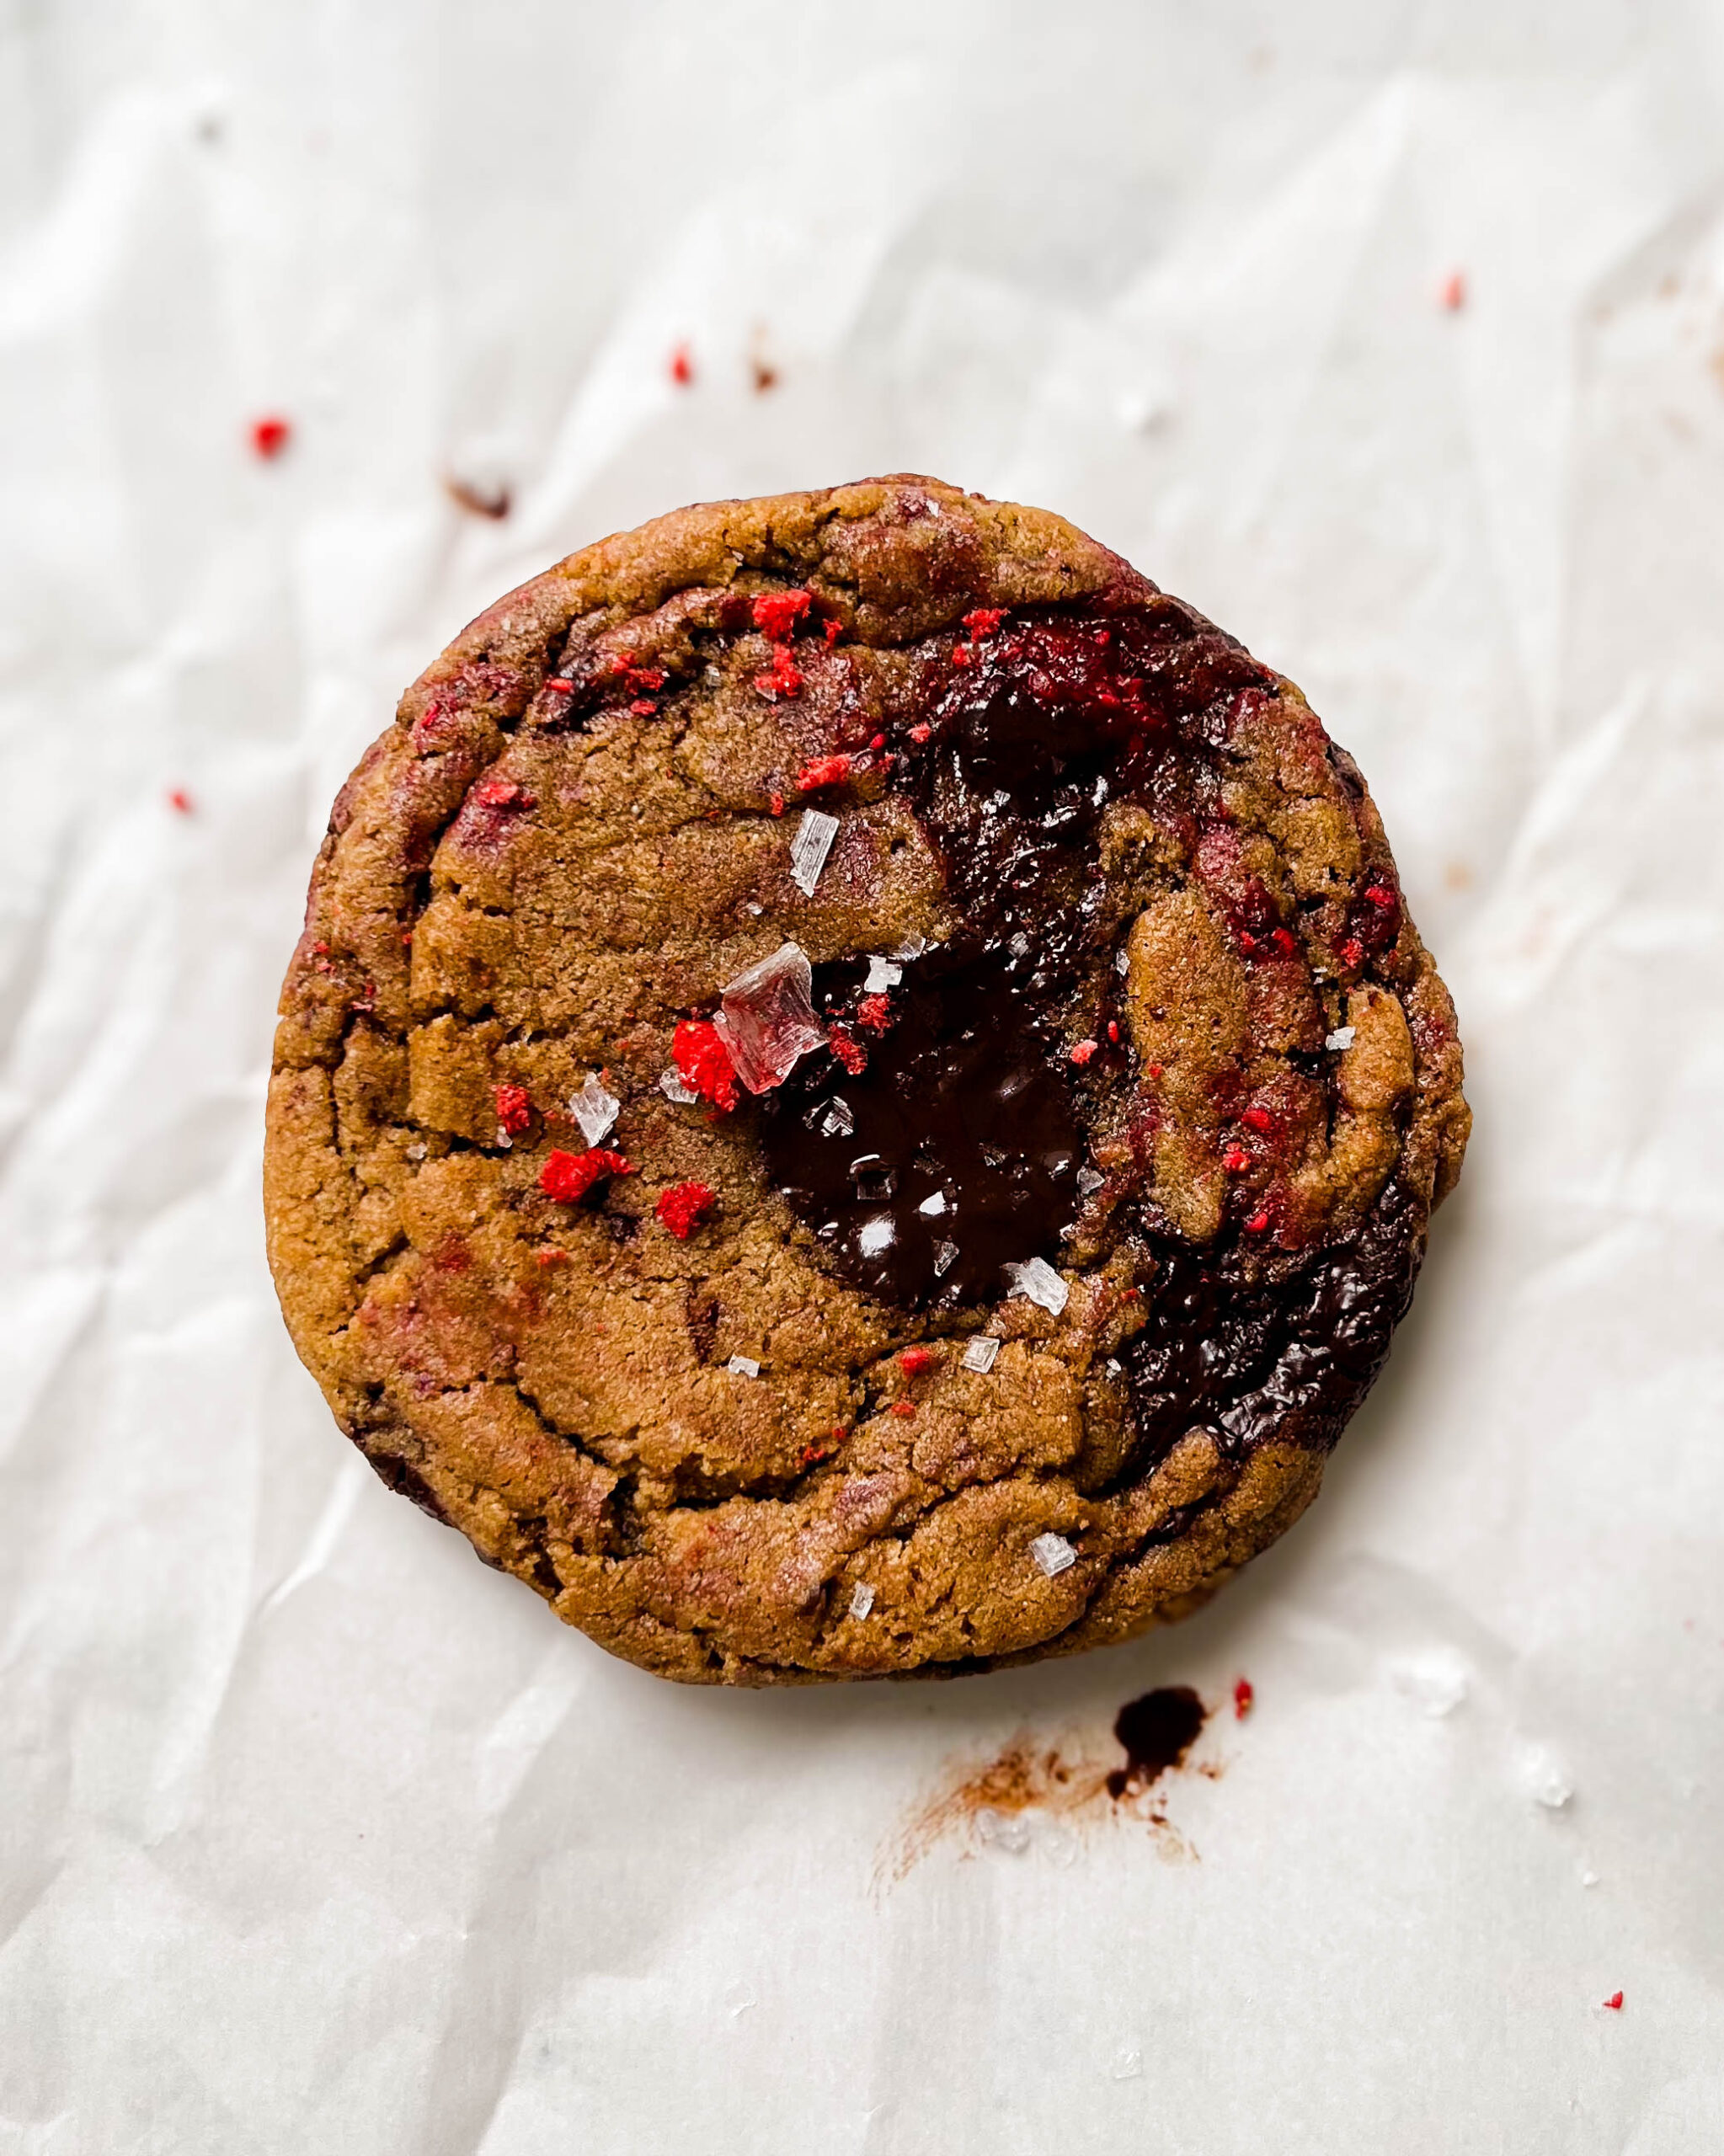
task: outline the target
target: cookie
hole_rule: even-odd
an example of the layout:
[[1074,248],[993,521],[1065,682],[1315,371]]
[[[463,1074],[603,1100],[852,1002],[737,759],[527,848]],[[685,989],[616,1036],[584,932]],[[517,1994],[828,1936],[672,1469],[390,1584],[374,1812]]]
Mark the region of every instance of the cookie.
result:
[[280,1003],[265,1161],[270,1257],[289,1330],[342,1425],[380,1474],[615,1654],[680,1680],[750,1684],[981,1669],[1117,1641],[1192,1609],[1301,1513],[1409,1301],[1433,1207],[1455,1182],[1469,1127],[1452,1005],[1415,931],[1365,782],[1289,680],[1058,517],[902,476],[818,493],[691,508],[576,553],[484,613],[416,683],[336,801]]

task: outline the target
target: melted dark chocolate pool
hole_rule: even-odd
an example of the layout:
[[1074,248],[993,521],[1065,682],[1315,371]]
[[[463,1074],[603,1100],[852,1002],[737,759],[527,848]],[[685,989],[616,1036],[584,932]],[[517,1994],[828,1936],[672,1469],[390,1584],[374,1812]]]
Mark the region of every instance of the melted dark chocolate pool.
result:
[[1188,1686],[1159,1688],[1125,1705],[1116,1719],[1113,1733],[1127,1755],[1127,1766],[1111,1771],[1108,1781],[1108,1792],[1116,1798],[1150,1787],[1164,1772],[1180,1764],[1202,1731],[1206,1717],[1201,1698]]
[[[1133,616],[1031,620],[1001,642],[978,643],[972,666],[953,667],[943,644],[927,665],[928,692],[898,716],[899,771],[969,925],[959,944],[908,963],[883,1035],[856,1029],[870,1059],[856,1076],[825,1056],[810,1059],[764,1107],[769,1178],[816,1235],[841,1276],[882,1298],[910,1308],[995,1300],[1009,1289],[1006,1266],[1056,1256],[1080,1204],[1075,1178],[1088,1152],[1066,1038],[1072,1008],[1111,996],[1116,931],[1096,838],[1103,808],[1122,785],[1165,806],[1174,796],[1193,809],[1214,791],[1213,747],[1181,738],[1179,722],[1219,695],[1262,681],[1262,669],[1217,632],[1195,629],[1178,603],[1164,600]],[[817,978],[817,1000],[835,1015],[854,1003],[862,969],[827,968]],[[1124,1067],[1124,1051],[1108,1047],[1097,1075]],[[910,726],[929,728],[926,744],[909,743]]]
[[[1087,1149],[1045,1029],[1046,1015],[996,950],[964,959],[941,952],[907,965],[895,1023],[871,1049],[867,1070],[854,1078],[830,1057],[810,1058],[766,1104],[765,1137],[771,1181],[813,1230],[841,1273],[888,1300],[909,1307],[994,1300],[1006,1289],[1005,1265],[1052,1252],[1078,1207],[1075,1177]],[[817,990],[831,995],[849,969],[831,968],[817,978]]]
[[[1039,1257],[1055,1262],[1081,1207],[1078,1180],[1099,1099],[1135,1081],[1128,1043],[1108,1038],[1129,902],[1111,891],[1099,859],[1098,825],[1109,803],[1136,803],[1189,838],[1225,818],[1221,761],[1241,699],[1259,694],[1265,674],[1240,646],[1160,597],[1129,614],[1016,619],[1003,637],[977,638],[969,666],[954,665],[947,640],[925,654],[925,691],[895,718],[894,784],[907,796],[936,848],[966,929],[956,942],[910,962],[889,999],[884,1031],[867,1029],[861,963],[819,969],[815,1003],[867,1051],[860,1074],[825,1054],[809,1058],[761,1107],[767,1174],[845,1279],[901,1308],[991,1304],[1011,1290],[1006,1267]],[[1134,1430],[1118,1479],[1136,1476],[1195,1426],[1236,1458],[1271,1436],[1307,1447],[1330,1446],[1374,1379],[1410,1297],[1423,1246],[1418,1209],[1391,1181],[1356,1236],[1340,1245],[1264,1259],[1228,1233],[1205,1251],[1186,1246],[1150,1212],[1127,1214],[1146,1322],[1120,1352]],[[1154,1694],[1121,1717],[1172,1737],[1202,1722],[1193,1694]],[[1069,1059],[1079,1033],[1098,1043],[1081,1070]],[[1236,925],[1268,933],[1269,917]],[[1393,934],[1384,914],[1371,935]]]

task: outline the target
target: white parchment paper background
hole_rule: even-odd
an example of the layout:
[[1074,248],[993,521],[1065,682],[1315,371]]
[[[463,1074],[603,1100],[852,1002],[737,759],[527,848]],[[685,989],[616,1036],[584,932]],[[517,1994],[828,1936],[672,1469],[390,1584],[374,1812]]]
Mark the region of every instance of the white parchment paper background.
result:
[[[1702,0],[825,4],[11,0],[0,12],[0,687],[5,730],[0,1200],[0,2148],[8,2156],[488,2156],[1102,2152],[1685,2155],[1723,2146],[1724,864],[1724,14]],[[1391,1368],[1304,1524],[1196,1623],[1124,1651],[1004,1679],[768,1697],[686,1693],[613,1664],[373,1480],[293,1361],[264,1271],[256,1182],[272,1006],[328,798],[405,683],[483,603],[575,544],[684,501],[907,468],[1060,508],[1293,674],[1368,771],[1461,1013],[1478,1133]],[[1196,1860],[1171,1862],[1141,1829],[931,1856],[882,1891],[876,1855],[941,1774],[1017,1729],[1103,1732],[1121,1701],[1160,1681],[1222,1697],[1243,1672],[1260,1702],[1249,1722],[1217,1719],[1168,1801]],[[515,490],[501,524],[453,507],[443,472]],[[277,409],[296,430],[279,462],[249,456],[246,424]],[[665,362],[686,337],[697,379],[678,391]]]

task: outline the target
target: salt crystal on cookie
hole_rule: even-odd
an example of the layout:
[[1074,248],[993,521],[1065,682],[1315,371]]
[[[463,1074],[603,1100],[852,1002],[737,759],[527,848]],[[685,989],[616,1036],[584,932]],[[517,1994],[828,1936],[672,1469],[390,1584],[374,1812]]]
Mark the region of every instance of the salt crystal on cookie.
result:
[[796,944],[788,942],[728,984],[721,992],[721,1009],[712,1022],[738,1075],[751,1094],[761,1094],[781,1084],[803,1055],[825,1044],[826,1033],[814,1016],[812,1003],[812,969],[807,956]]
[[1067,1539],[1055,1533],[1046,1532],[1036,1538],[1030,1545],[1030,1554],[1038,1570],[1048,1578],[1054,1578],[1076,1562],[1077,1553]]
[[792,878],[805,895],[812,897],[825,866],[840,825],[837,817],[811,808],[804,811],[791,846]]
[[1046,1261],[1038,1257],[1023,1264],[1009,1264],[1004,1268],[1010,1280],[1011,1294],[1022,1295],[1057,1317],[1064,1310],[1069,1296],[1069,1286]]
[[597,1146],[615,1124],[621,1106],[620,1101],[606,1089],[595,1075],[590,1073],[579,1091],[569,1100],[568,1109],[590,1146]]

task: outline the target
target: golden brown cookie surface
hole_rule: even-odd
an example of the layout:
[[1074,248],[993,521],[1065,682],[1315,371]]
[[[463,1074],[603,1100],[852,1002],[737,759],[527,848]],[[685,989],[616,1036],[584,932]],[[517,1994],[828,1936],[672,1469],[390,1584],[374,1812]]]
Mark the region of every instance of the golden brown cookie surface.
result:
[[1291,686],[1058,518],[896,478],[812,494],[691,509],[584,551],[491,608],[414,686],[338,801],[281,1005],[265,1175],[272,1263],[295,1343],[372,1465],[615,1652],[682,1679],[760,1683],[979,1665],[1112,1641],[1190,1606],[1295,1518],[1381,1360],[1466,1138],[1452,1007],[1411,923],[1364,782]]

